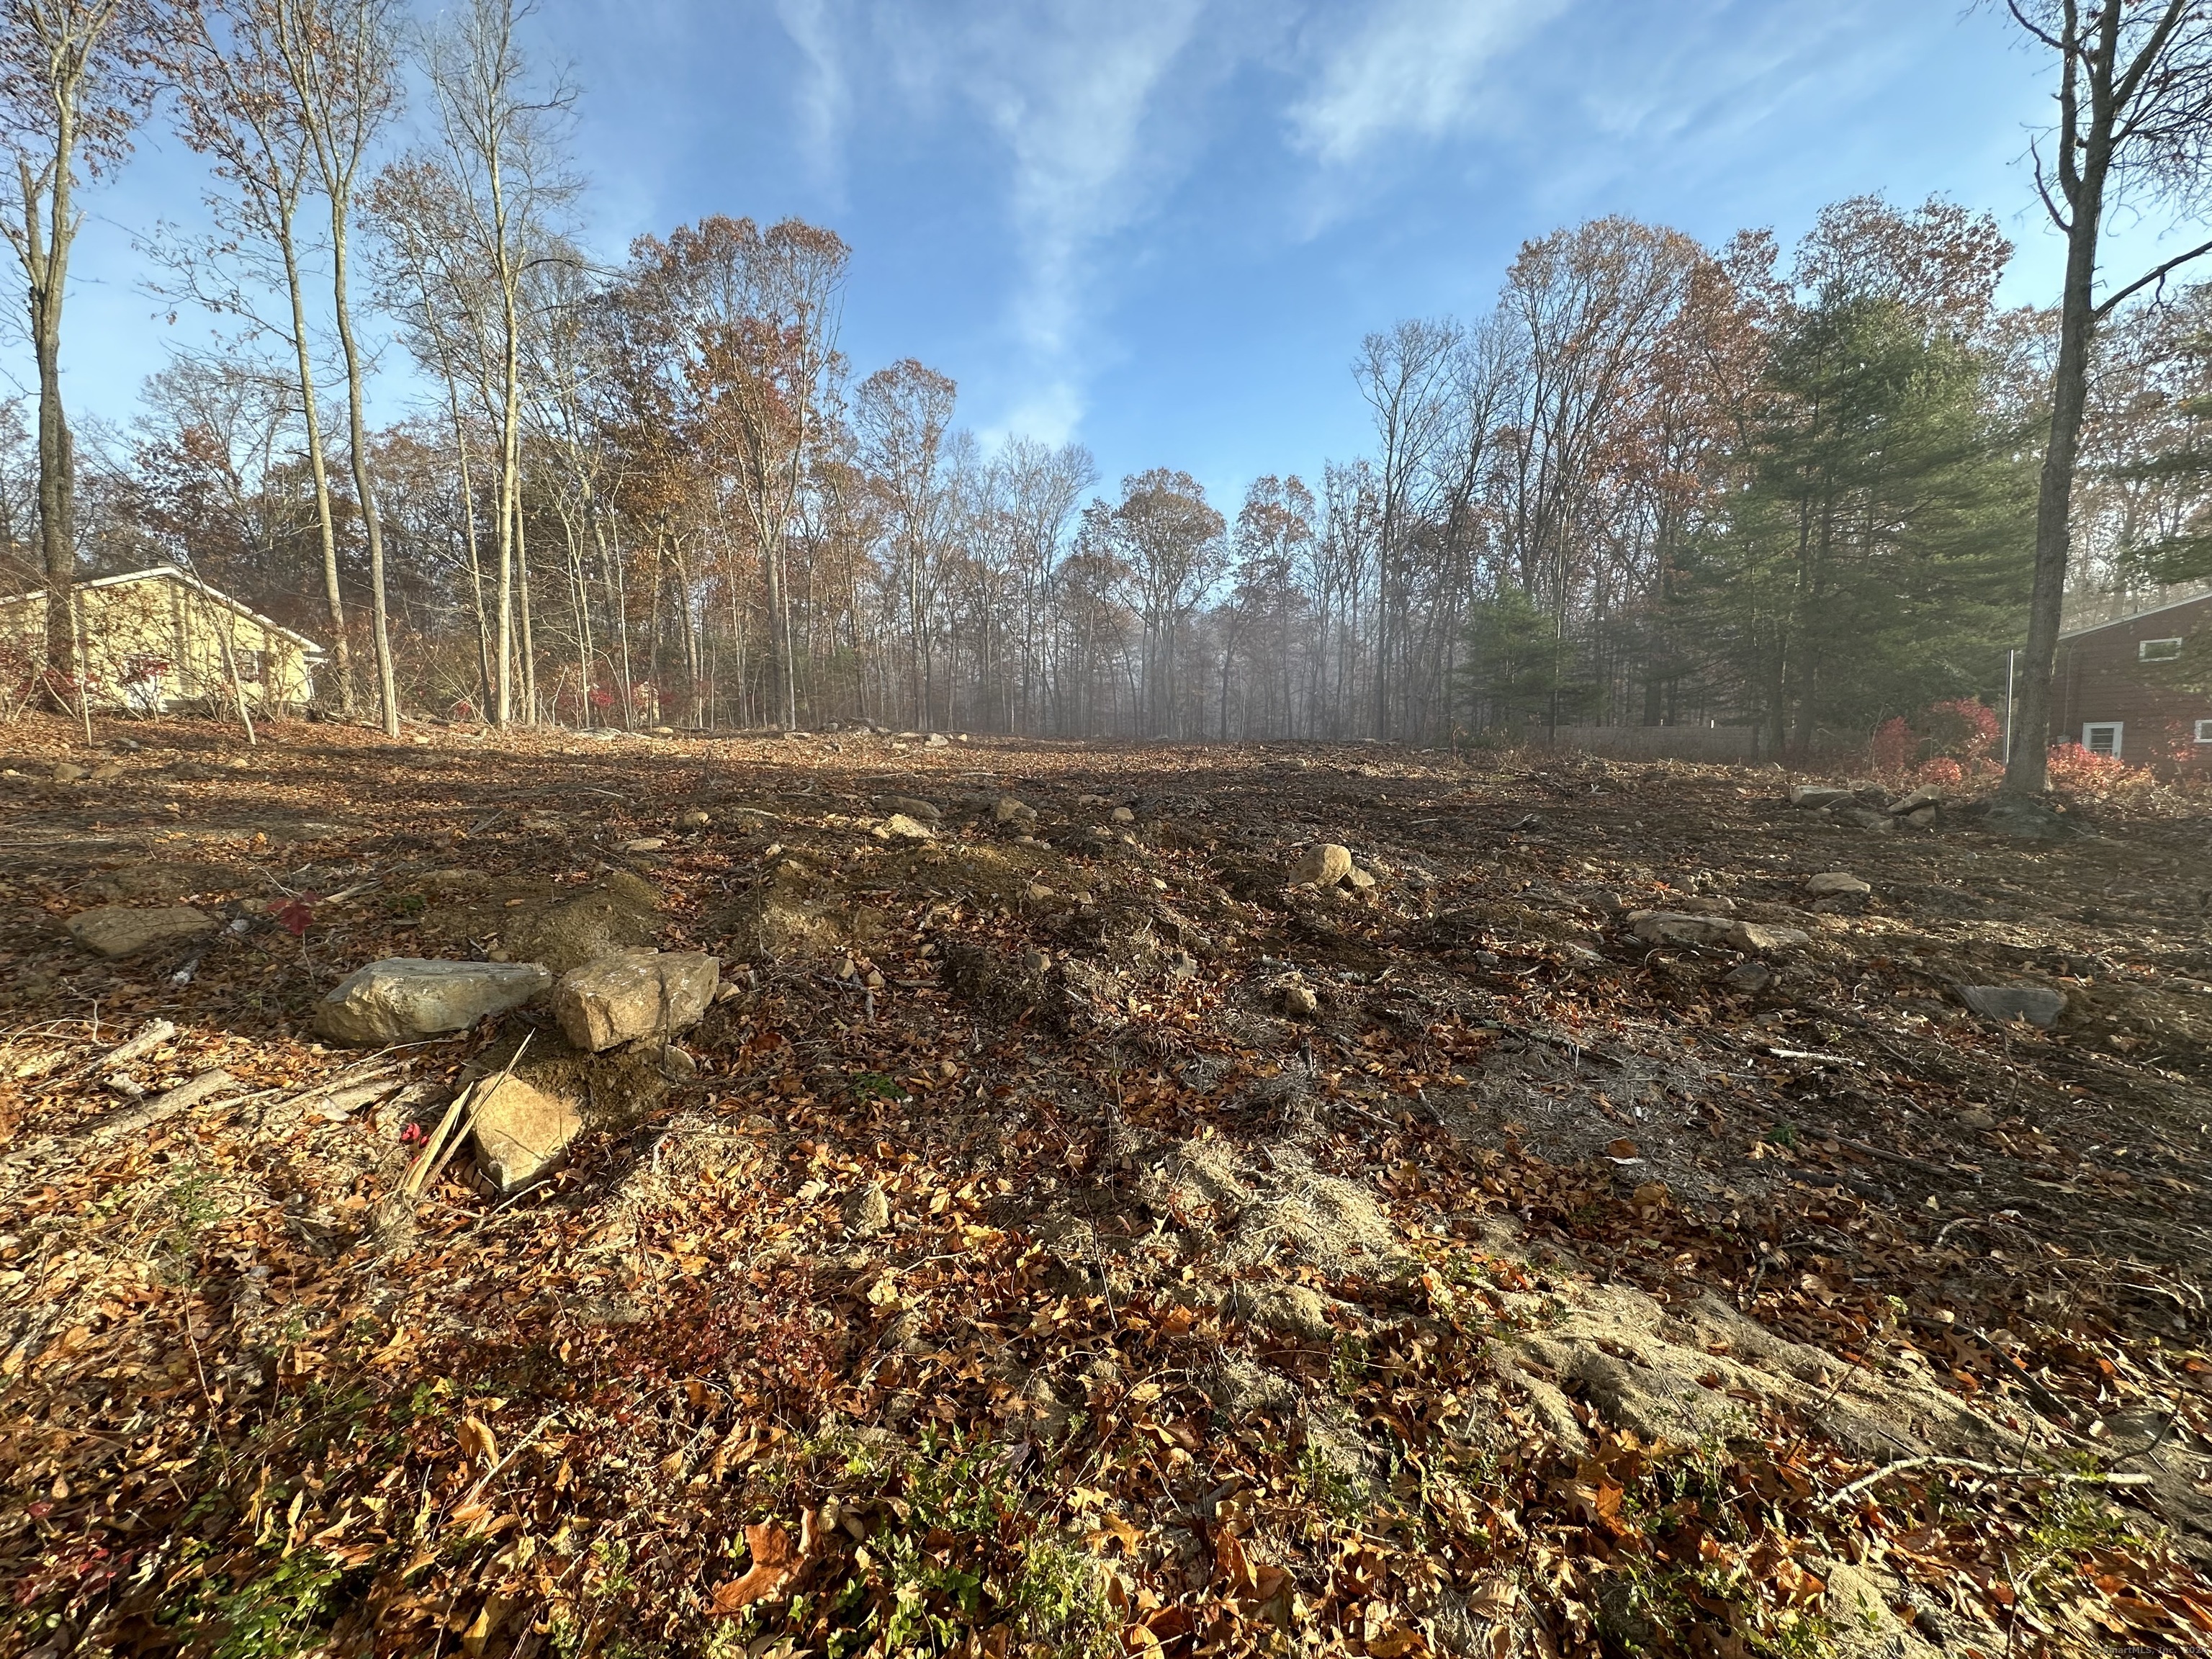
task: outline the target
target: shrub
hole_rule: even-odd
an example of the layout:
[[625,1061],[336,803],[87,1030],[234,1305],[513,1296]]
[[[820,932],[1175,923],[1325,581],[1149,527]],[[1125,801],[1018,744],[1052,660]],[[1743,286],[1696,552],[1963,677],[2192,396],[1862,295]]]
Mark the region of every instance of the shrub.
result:
[[1913,781],[1917,785],[1946,789],[1957,787],[1966,781],[1966,770],[1959,760],[1945,755],[1940,755],[1921,764],[1913,775]]
[[1929,749],[1933,756],[1956,759],[1969,771],[1975,770],[1994,754],[2002,729],[1996,712],[1978,701],[1962,698],[1936,702],[1928,708],[1924,722]]
[[1869,744],[1869,764],[1875,775],[1887,782],[1902,779],[1910,769],[1919,744],[1905,718],[1894,717],[1877,728]]
[[2107,789],[2130,780],[2136,770],[2118,757],[2094,754],[2077,743],[2068,742],[2053,745],[2049,754],[2047,776],[2051,787],[2076,792]]

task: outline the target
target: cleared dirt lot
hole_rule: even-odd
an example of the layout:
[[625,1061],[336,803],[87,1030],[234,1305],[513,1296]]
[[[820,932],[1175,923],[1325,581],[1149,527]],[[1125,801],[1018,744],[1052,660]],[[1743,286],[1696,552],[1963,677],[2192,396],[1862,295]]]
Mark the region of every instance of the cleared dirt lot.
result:
[[[2153,791],[2069,805],[2059,840],[2015,841],[1960,807],[1887,830],[1881,796],[1796,807],[1778,772],[1368,747],[1101,747],[845,733],[804,738],[479,737],[441,728],[404,746],[301,724],[247,751],[234,731],[163,723],[104,731],[99,750],[28,721],[0,732],[0,1322],[8,1434],[1,1540],[15,1650],[288,1652],[1195,1651],[2196,1652],[2212,1641],[2212,1418],[2203,1284],[2212,1247],[2212,828],[2203,801]],[[349,971],[389,956],[574,963],[647,945],[719,956],[721,999],[675,1042],[577,1054],[541,1004],[440,1041],[347,1050],[313,1036],[314,1004]],[[502,1200],[463,1152],[411,1203],[395,1194],[459,1090],[510,1065],[586,1125],[549,1179]],[[65,926],[98,905],[198,911],[198,932],[103,960]],[[1968,987],[2058,992],[2050,1029],[1973,1012]],[[1346,847],[1352,872],[1326,889],[1293,881],[1309,844]],[[120,1065],[104,1057],[157,1019],[175,1034]]]

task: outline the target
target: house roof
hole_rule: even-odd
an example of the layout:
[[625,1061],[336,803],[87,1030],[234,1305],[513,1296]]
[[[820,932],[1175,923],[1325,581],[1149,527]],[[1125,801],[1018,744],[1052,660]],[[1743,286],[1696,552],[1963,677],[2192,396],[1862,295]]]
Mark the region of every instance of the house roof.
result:
[[[73,585],[78,590],[112,587],[155,580],[173,580],[272,632],[295,642],[313,656],[322,658],[325,648],[309,637],[274,621],[175,565],[161,564],[137,571],[80,580]],[[0,607],[44,600],[44,589],[0,598]]]
[[2207,592],[2173,601],[2106,623],[2062,632],[2058,637],[2062,642],[2076,639],[2109,629],[2128,627],[2144,620],[2172,611],[2212,602],[2212,592]]

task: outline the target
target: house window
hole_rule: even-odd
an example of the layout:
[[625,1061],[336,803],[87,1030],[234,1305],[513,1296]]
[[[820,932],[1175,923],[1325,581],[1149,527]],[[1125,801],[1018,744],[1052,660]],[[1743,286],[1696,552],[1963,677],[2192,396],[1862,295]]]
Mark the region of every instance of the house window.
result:
[[2199,720],[2195,724],[2195,741],[2199,744],[2212,744],[2212,720]]
[[237,676],[240,681],[246,684],[259,684],[264,678],[264,653],[259,650],[241,650],[234,653]]
[[2124,722],[2086,723],[2082,728],[2081,741],[2082,747],[2094,754],[2119,757],[2122,753]]
[[2181,637],[2143,640],[2138,643],[2138,656],[2140,661],[2161,661],[2176,659],[2181,656],[2185,641]]

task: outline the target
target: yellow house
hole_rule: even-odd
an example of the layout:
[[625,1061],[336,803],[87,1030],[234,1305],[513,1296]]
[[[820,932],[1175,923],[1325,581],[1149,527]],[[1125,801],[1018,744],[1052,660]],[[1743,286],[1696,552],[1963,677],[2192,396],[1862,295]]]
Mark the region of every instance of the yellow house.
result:
[[[325,660],[322,647],[173,566],[158,565],[142,571],[79,581],[73,588],[75,633],[92,704],[158,713],[179,702],[231,702],[234,677],[250,704],[264,710],[301,708],[313,698],[313,671]],[[43,590],[0,599],[0,663],[34,665],[42,655],[48,602]]]

